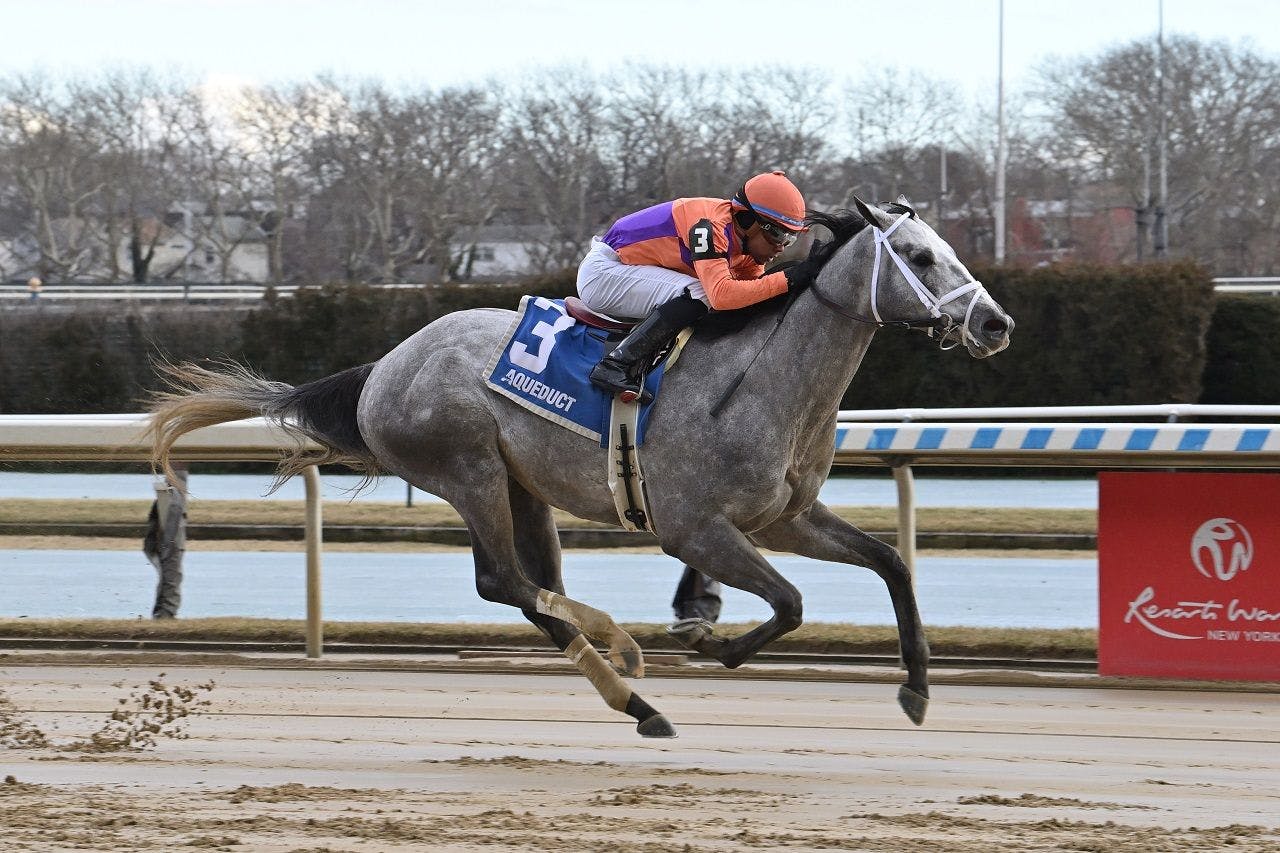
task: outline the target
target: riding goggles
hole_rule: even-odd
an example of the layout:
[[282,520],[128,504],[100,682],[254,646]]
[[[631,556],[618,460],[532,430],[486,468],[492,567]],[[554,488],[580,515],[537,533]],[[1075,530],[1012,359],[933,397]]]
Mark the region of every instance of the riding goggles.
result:
[[762,217],[758,217],[757,220],[761,230],[769,241],[774,245],[780,248],[787,248],[798,240],[798,234],[783,228],[775,223]]

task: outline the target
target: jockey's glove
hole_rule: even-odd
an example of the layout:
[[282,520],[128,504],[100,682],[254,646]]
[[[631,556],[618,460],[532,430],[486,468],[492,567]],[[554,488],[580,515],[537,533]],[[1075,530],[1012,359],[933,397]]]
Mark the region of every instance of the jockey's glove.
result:
[[825,254],[819,251],[823,244],[822,241],[815,240],[808,257],[804,260],[792,263],[781,270],[787,278],[787,293],[795,293],[803,290],[812,284],[822,266],[826,262]]

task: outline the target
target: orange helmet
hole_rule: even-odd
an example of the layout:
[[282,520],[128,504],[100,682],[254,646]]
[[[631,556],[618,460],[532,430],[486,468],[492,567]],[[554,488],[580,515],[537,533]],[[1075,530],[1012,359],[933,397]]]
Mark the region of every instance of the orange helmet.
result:
[[798,232],[807,231],[809,226],[805,222],[805,203],[801,193],[782,171],[776,170],[769,173],[761,174],[751,178],[741,187],[731,202],[736,208],[752,211],[766,228],[771,224],[794,236]]

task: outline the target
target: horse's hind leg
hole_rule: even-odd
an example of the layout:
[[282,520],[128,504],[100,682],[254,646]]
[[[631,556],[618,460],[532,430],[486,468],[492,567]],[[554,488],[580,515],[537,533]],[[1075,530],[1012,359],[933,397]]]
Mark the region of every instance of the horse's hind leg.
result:
[[929,651],[918,609],[909,570],[895,549],[858,529],[832,512],[823,504],[815,503],[804,513],[788,521],[777,523],[752,534],[752,539],[761,546],[821,560],[867,566],[885,581],[894,607],[899,634],[901,655],[909,678],[899,691],[899,702],[904,711],[915,724],[922,725],[928,705],[928,673]]
[[[669,721],[635,693],[593,646],[576,626],[533,609],[524,609],[523,614],[554,642],[590,681],[611,708],[628,714],[637,720],[637,731],[645,737],[673,737],[677,734]],[[515,544],[520,565],[525,575],[534,583],[559,595],[564,594],[561,572],[561,554],[559,540],[550,508],[513,481],[510,488],[513,519],[518,528]]]

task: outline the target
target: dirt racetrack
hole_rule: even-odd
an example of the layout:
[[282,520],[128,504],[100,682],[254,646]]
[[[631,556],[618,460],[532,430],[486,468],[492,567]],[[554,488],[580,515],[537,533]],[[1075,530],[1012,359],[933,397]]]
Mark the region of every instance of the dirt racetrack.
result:
[[[927,723],[916,730],[896,708],[894,686],[884,683],[651,677],[636,683],[642,694],[676,724],[678,740],[642,740],[627,719],[608,710],[582,677],[554,674],[306,667],[39,664],[7,656],[0,664],[0,744],[0,778],[0,847],[7,851],[221,849],[239,851],[719,851],[752,849],[906,851],[1280,851],[1280,698],[1275,693],[1101,689],[1082,676],[1069,687],[1002,687],[957,683],[936,684]],[[154,749],[131,752],[65,746],[95,730],[137,686],[206,683],[209,705],[187,720],[188,739],[160,739]],[[48,735],[48,746],[15,748],[22,727]]]

